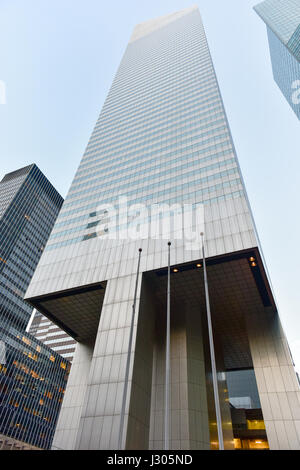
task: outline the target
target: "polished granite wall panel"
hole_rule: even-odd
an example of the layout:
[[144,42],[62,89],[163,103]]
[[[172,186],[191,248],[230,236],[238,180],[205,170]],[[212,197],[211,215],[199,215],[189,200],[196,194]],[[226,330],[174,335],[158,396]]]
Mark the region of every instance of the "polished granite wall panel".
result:
[[[170,336],[170,401],[170,449],[189,449],[189,421],[188,396],[187,358],[185,318],[184,307],[177,307],[176,312],[172,306],[172,312]],[[166,321],[165,316],[165,312],[160,310],[156,320],[156,329],[154,349],[153,379],[152,386],[151,426],[150,429],[150,449],[164,449],[164,412],[165,396],[164,392],[165,388],[165,356],[166,352],[165,343]]]
[[139,312],[138,313],[138,323],[135,353],[131,360],[134,361],[133,366],[133,370],[130,401],[129,414],[127,424],[127,428],[124,429],[124,443],[126,449],[147,449],[149,445],[150,419],[152,379],[153,353],[155,316],[155,305],[153,301],[153,294],[152,287],[148,281],[144,278],[142,284],[142,288]]
[[74,449],[78,433],[80,418],[83,410],[84,400],[86,394],[88,378],[90,369],[93,349],[92,345],[77,343],[73,362],[68,383],[59,417],[53,442],[52,449],[63,449],[67,450]]
[[300,450],[300,388],[295,374],[292,360],[287,342],[277,313],[266,310],[257,311],[247,316],[247,324],[250,346],[256,378],[269,444],[271,450]]
[[[136,274],[108,281],[104,298],[98,330],[93,353],[91,370],[85,400],[76,447],[78,449],[110,449],[117,448],[118,442],[118,434],[126,365],[127,352],[136,278]],[[136,337],[141,286],[141,279],[140,277],[137,292],[135,322],[132,349],[131,353],[133,358],[136,350]],[[128,418],[129,401],[131,394],[131,380],[129,381],[126,409],[126,414]],[[133,372],[133,359],[130,365],[130,379]],[[127,428],[127,417],[123,428]]]
[[208,410],[208,398],[206,384],[206,376],[207,372],[205,366],[205,356],[202,325],[201,316],[205,313],[192,306],[188,301],[185,306],[186,316],[186,330],[187,352],[187,366],[188,388],[189,424],[189,437],[191,449],[206,450],[210,449],[209,417]]
[[[208,410],[206,388],[206,375],[201,324],[200,314],[186,301],[172,306],[171,333],[170,408],[170,449],[210,449],[210,444]],[[156,329],[154,349],[151,410],[150,443],[150,449],[163,449],[164,424],[165,380],[165,310],[158,310],[156,320]]]

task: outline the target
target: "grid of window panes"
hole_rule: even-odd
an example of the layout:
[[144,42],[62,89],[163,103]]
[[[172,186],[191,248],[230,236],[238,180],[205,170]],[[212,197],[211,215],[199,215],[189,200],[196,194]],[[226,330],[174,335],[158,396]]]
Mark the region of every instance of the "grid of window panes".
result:
[[6,175],[3,179],[0,184],[0,196],[1,194],[0,201],[0,217],[2,217],[11,202],[25,179],[26,178],[31,167],[26,167],[16,172],[13,172],[13,176],[9,175],[10,176]]
[[255,10],[261,17],[272,31],[287,45],[288,42],[300,23],[300,0],[266,0],[255,7]]
[[7,175],[0,182],[0,200],[6,199],[8,194],[12,195],[10,201],[5,201],[6,207],[0,220],[0,313],[1,321],[13,326],[21,331],[25,330],[31,314],[32,308],[23,299],[27,288],[47,241],[63,201],[61,197],[35,164]]
[[[143,203],[149,205],[153,203],[199,203],[210,204],[222,199],[238,197],[243,193],[243,187],[216,78],[199,12],[194,11],[156,31],[129,43],[66,199],[46,248],[50,250],[96,237],[96,228],[103,215],[96,210],[99,205],[109,204],[117,205],[119,196],[127,196],[128,204]],[[117,225],[114,230],[121,230],[121,226]]]
[[23,333],[13,327],[7,328],[1,324],[0,331],[5,337],[6,360],[4,364],[0,364],[0,433],[5,435],[44,449],[50,449],[51,445],[70,370],[70,363],[55,352],[27,333]]
[[300,63],[300,23],[299,25],[294,33],[290,39],[288,43],[288,47],[290,51]]
[[280,89],[299,119],[300,119],[300,113],[299,92],[300,74],[300,64],[272,31],[268,27],[268,34],[272,64],[274,78]]
[[[63,201],[61,197],[35,164],[5,175],[0,184],[0,206],[1,210],[0,225],[0,334],[1,348],[5,348],[6,360],[0,364],[0,432],[35,445],[49,446],[52,439],[60,402],[50,410],[50,401],[47,408],[43,408],[46,415],[37,410],[37,400],[44,385],[49,383],[50,389],[55,382],[50,382],[57,376],[57,383],[61,389],[65,381],[60,375],[59,354],[53,362],[49,359],[51,351],[27,336],[26,342],[24,334],[33,308],[23,300],[27,288],[47,241]],[[43,382],[36,388],[37,380]],[[33,340],[34,351],[30,345]],[[49,357],[45,363],[45,356]],[[48,416],[50,421],[46,423]]]

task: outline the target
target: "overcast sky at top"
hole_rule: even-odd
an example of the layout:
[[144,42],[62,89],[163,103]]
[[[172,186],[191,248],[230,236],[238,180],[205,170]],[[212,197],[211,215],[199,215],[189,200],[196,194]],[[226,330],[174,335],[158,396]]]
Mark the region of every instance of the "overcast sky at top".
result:
[[110,0],[0,0],[0,79],[6,83],[7,104],[0,106],[0,179],[6,173],[35,162],[64,197],[66,195],[132,31],[135,24],[197,4],[202,15],[232,132],[248,193],[277,300],[281,317],[297,367],[300,372],[300,252],[299,248],[300,232],[299,211],[300,187],[300,124],[273,80],[265,26],[252,8],[258,2],[249,0],[202,0],[198,2],[183,0]]

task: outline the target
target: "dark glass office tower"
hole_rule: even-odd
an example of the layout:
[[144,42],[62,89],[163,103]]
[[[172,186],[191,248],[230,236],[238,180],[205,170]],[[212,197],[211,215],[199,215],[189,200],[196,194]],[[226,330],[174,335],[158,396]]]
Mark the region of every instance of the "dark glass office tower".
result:
[[7,325],[1,328],[1,333],[5,340],[5,362],[0,365],[0,451],[2,440],[5,448],[13,440],[43,449],[49,449],[51,446],[59,413],[63,399],[70,369],[70,363],[58,354],[26,332],[22,333],[19,329]]
[[[131,37],[66,199],[25,297],[43,314],[56,323],[77,341],[71,372],[53,443],[55,449],[164,449],[167,443],[170,449],[218,449],[222,439],[218,439],[215,401],[213,393],[206,302],[203,279],[203,253],[197,239],[204,232],[214,342],[219,396],[224,445],[226,449],[300,448],[300,390],[268,277],[202,22],[198,9],[194,7],[136,25]],[[156,227],[167,220],[165,206],[180,214],[186,205],[204,216],[204,226],[195,226],[196,243],[192,246],[176,224],[156,237],[155,230],[146,230],[149,221]],[[166,326],[168,271],[168,243],[170,239],[170,375],[166,375]],[[131,227],[136,218],[143,229],[139,236]],[[192,228],[196,222],[187,218],[184,228]],[[136,285],[139,252],[141,254],[139,279]],[[131,330],[133,303],[135,307],[134,328]],[[126,368],[129,351],[131,359],[130,368]],[[166,409],[170,417],[167,427],[165,417]]]
[[300,0],[266,0],[253,8],[266,24],[268,36],[274,80],[277,84],[296,115],[300,119]]
[[35,164],[26,167],[5,175],[0,184],[0,344],[1,348],[0,381],[0,434],[14,438],[38,447],[46,448],[50,446],[67,379],[70,363],[25,332],[33,308],[23,300],[24,295],[44,248],[62,204],[63,199]]
[[12,325],[21,331],[25,331],[28,322],[33,308],[22,300],[50,234],[62,204],[63,199],[35,164],[26,167],[5,175],[0,184],[0,283],[1,287],[0,298],[0,307],[2,322],[6,321],[7,325]]

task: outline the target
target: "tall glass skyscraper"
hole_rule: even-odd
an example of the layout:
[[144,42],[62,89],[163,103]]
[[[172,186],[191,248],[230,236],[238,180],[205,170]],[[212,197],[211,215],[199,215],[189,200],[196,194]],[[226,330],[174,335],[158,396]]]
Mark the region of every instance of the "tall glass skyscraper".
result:
[[[28,301],[78,341],[53,445],[56,449],[163,449],[165,429],[169,429],[170,449],[217,449],[219,445],[212,379],[212,371],[203,277],[203,260],[200,232],[205,233],[205,247],[222,427],[225,449],[300,448],[300,392],[288,346],[281,325],[262,255],[199,11],[194,7],[140,24],[134,30],[68,194],[26,295]],[[170,376],[165,375],[167,288],[170,279]],[[184,231],[174,222],[158,235],[157,228],[166,224],[168,209],[184,220]],[[132,344],[130,338],[133,304],[135,308]],[[170,385],[170,404],[165,400],[166,384]],[[165,426],[164,413],[167,408],[170,413],[169,426]],[[129,348],[131,355],[130,368],[126,369]],[[139,255],[141,276],[136,277]],[[168,272],[169,240],[170,247],[170,278]],[[124,393],[128,376],[127,400]]]
[[253,8],[263,20],[266,23],[274,78],[280,89],[299,119],[300,119],[300,0],[266,0]]
[[37,166],[33,164],[5,175],[0,184],[0,360],[0,441],[5,446],[10,437],[40,448],[49,448],[52,442],[55,426],[62,400],[70,364],[61,357],[25,331],[33,308],[23,300],[25,292],[45,246],[63,201],[61,197]]
[[0,184],[0,204],[1,230],[0,235],[1,239],[0,252],[0,281],[1,285],[0,302],[1,313],[5,315],[8,322],[24,332],[31,315],[32,307],[22,300],[43,251],[63,202],[62,198],[36,165],[33,164],[5,175]]

